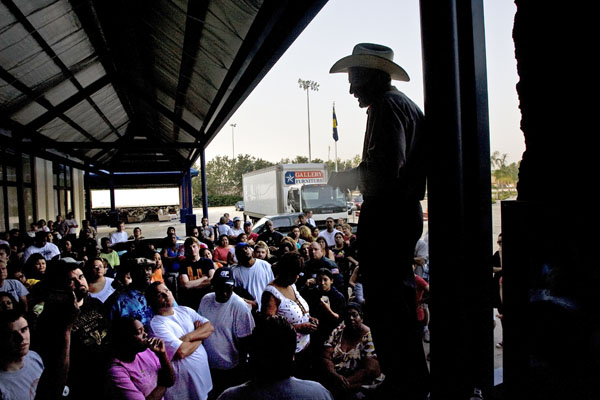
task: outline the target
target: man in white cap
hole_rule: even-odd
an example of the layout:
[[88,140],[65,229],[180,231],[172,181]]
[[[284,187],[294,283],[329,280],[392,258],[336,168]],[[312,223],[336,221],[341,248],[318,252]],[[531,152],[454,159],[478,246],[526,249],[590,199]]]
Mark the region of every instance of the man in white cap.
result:
[[[402,398],[415,399],[425,398],[427,391],[428,372],[421,342],[417,329],[414,275],[412,269],[414,248],[423,230],[422,213],[420,202],[425,193],[424,140],[424,116],[418,106],[404,94],[391,85],[391,80],[409,81],[408,75],[403,68],[393,62],[393,51],[385,46],[363,42],[354,47],[352,55],[342,58],[332,66],[330,73],[348,73],[351,94],[357,98],[361,108],[368,108],[368,117],[361,164],[352,170],[332,174],[329,183],[343,189],[359,187],[364,198],[358,228],[357,241],[359,254],[373,254],[378,249],[378,237],[372,233],[379,231],[381,211],[393,204],[397,210],[398,226],[396,245],[395,286],[394,296],[389,295],[389,276],[381,274],[377,259],[366,257],[361,258],[361,271],[374,340],[386,380],[386,390],[389,395],[402,395]],[[388,329],[390,310],[400,329]]]

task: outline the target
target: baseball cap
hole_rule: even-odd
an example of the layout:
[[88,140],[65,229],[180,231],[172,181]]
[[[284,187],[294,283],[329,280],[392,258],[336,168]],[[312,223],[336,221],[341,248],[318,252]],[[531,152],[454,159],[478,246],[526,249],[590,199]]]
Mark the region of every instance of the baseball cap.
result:
[[244,247],[249,247],[249,244],[245,242],[241,242],[239,243],[234,247],[237,249],[246,248]]
[[252,222],[251,221],[247,221],[243,224],[247,226],[249,225],[252,225]]
[[211,281],[213,285],[218,285],[216,286],[223,285],[234,285],[234,281],[231,267],[222,267],[215,272]]
[[238,217],[234,217],[233,220],[234,222],[240,220],[240,218]]

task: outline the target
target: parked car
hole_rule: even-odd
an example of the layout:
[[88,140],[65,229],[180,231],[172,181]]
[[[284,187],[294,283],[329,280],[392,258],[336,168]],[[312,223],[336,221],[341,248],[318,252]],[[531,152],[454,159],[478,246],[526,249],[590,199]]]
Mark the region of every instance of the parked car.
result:
[[363,199],[362,195],[358,195],[353,198],[353,201],[356,207],[356,210],[360,210],[361,208],[362,202],[363,204]]
[[[265,229],[264,225],[267,220],[271,220],[275,229],[276,230],[281,233],[286,234],[290,232],[294,226],[297,226],[298,221],[298,213],[284,213],[286,214],[281,214],[266,216],[257,221],[253,226],[252,231],[260,235]],[[321,224],[317,222],[319,229],[325,229],[324,221],[323,220]],[[349,223],[355,233],[357,224],[353,223]]]
[[235,210],[238,211],[244,211],[244,201],[237,201],[235,205]]

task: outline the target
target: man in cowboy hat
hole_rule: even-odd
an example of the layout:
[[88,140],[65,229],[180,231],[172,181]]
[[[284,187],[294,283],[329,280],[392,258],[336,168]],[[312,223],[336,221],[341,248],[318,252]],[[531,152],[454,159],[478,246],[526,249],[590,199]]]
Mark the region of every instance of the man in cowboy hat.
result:
[[[416,321],[415,284],[412,266],[415,246],[422,233],[423,226],[420,200],[424,197],[425,183],[423,143],[424,139],[423,114],[416,104],[391,84],[391,80],[409,81],[408,75],[403,68],[393,62],[393,51],[385,46],[367,43],[362,43],[355,46],[351,55],[341,59],[332,66],[330,73],[348,73],[351,94],[357,98],[361,108],[368,107],[368,117],[361,164],[352,170],[332,174],[329,184],[345,189],[358,186],[364,198],[358,225],[357,243],[359,255],[373,254],[379,246],[377,236],[372,233],[380,229],[380,212],[391,204],[398,204],[398,228],[396,260],[394,271],[396,283],[394,293],[390,296],[388,275],[381,273],[381,267],[375,259],[362,256],[361,263],[367,310],[370,316],[372,332],[386,380],[388,394],[402,394],[404,398],[422,398],[426,397],[428,372]],[[389,329],[390,316],[388,310],[392,311],[394,320],[401,329],[395,330]]]

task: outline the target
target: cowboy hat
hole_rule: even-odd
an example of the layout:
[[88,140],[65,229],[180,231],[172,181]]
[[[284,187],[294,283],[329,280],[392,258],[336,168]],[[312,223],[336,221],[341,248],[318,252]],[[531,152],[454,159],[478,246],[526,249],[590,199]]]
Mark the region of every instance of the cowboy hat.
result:
[[331,68],[329,72],[334,73],[348,72],[351,67],[359,67],[379,70],[388,73],[393,80],[406,81],[410,80],[409,76],[403,68],[393,62],[393,51],[391,48],[381,45],[369,43],[360,43],[355,46],[351,55],[338,60]]

